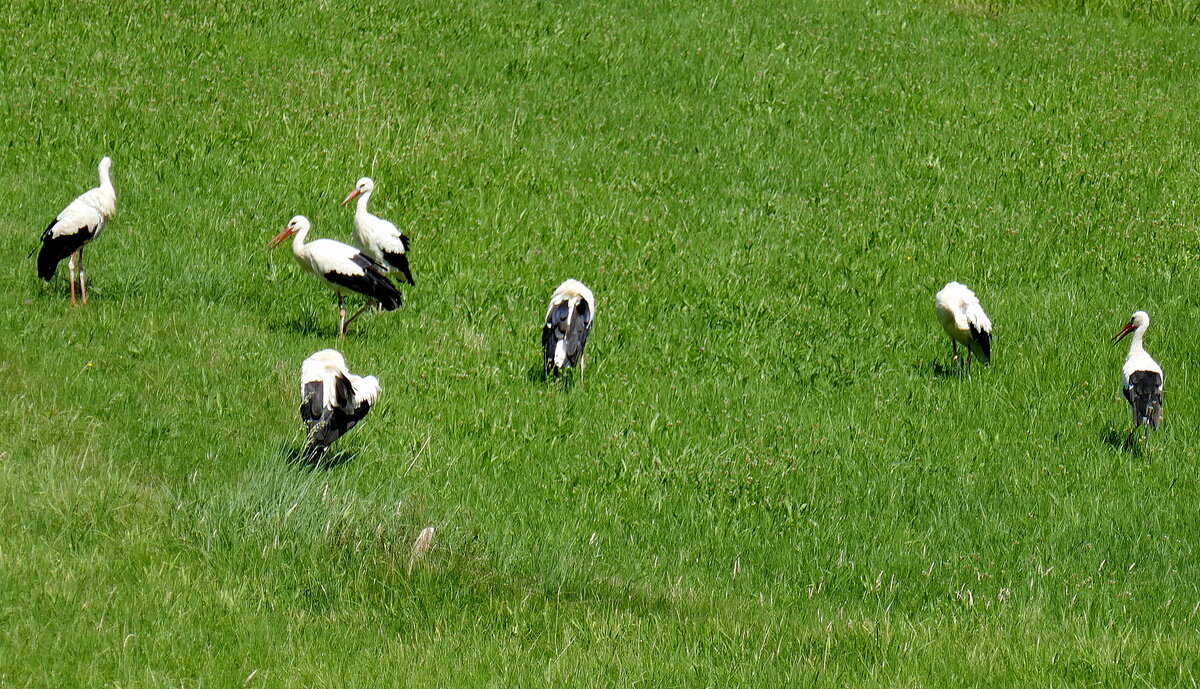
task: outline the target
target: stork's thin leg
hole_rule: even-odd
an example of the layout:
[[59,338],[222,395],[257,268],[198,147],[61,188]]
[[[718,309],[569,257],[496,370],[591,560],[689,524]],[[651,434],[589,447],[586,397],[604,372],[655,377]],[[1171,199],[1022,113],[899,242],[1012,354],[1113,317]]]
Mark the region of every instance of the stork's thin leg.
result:
[[579,383],[581,388],[583,387],[584,379],[585,362],[586,360],[583,354],[581,352],[580,359],[580,379]]
[[74,252],[69,259],[70,296],[72,307],[78,307],[75,294],[76,268],[76,255]]
[[86,305],[88,301],[86,289],[86,282],[84,266],[84,248],[81,247],[78,252],[79,258],[79,279],[82,304]]
[[345,321],[343,328],[343,333],[345,332],[345,328],[347,328],[354,320],[371,306],[371,304],[369,301],[368,303],[358,310],[355,314]]
[[339,320],[339,338],[344,338],[346,331],[346,322],[344,302],[342,295],[338,294]]

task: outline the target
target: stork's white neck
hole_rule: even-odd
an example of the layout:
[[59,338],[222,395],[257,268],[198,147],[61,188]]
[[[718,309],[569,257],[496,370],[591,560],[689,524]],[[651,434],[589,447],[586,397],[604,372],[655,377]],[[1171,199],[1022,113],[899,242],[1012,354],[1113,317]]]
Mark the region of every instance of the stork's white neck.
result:
[[1148,324],[1137,327],[1131,338],[1129,350],[1129,356],[1132,357],[1139,354],[1145,355],[1146,353],[1143,344],[1144,336],[1149,326]]
[[115,189],[111,180],[109,166],[101,165],[98,167],[100,183],[100,188],[112,195],[115,196]]
[[368,213],[367,208],[369,198],[372,192],[370,189],[361,193],[358,198],[356,204],[356,213],[361,214]]
[[305,248],[306,238],[309,231],[310,227],[304,226],[295,232],[293,236],[293,244],[292,246],[294,255],[298,258],[303,257],[305,253]]

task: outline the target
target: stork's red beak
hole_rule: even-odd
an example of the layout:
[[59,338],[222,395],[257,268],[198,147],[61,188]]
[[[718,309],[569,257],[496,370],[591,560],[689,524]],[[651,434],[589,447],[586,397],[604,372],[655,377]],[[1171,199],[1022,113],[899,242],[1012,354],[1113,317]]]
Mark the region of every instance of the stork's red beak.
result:
[[351,201],[356,198],[362,193],[360,189],[356,188],[344,199],[340,206],[344,206]]
[[267,248],[272,249],[277,247],[285,241],[293,232],[292,228],[289,226],[277,235],[268,243]]
[[1113,336],[1111,343],[1115,344],[1131,333],[1137,328],[1131,319],[1123,328],[1123,329]]

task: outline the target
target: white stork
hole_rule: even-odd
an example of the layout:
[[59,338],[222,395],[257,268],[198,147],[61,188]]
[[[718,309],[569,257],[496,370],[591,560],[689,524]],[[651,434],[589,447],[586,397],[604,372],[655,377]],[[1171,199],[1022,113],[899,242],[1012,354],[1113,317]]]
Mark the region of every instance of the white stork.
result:
[[1145,424],[1152,430],[1156,430],[1161,422],[1163,397],[1163,373],[1161,367],[1145,350],[1143,344],[1144,335],[1150,324],[1150,318],[1145,311],[1136,311],[1126,325],[1110,340],[1114,345],[1128,335],[1133,332],[1128,354],[1122,369],[1122,393],[1130,405],[1134,425],[1126,440],[1126,446],[1130,445],[1138,429]]
[[352,200],[358,198],[353,224],[354,228],[353,240],[356,245],[386,267],[400,271],[409,285],[415,284],[410,269],[407,254],[411,240],[406,235],[402,234],[394,224],[369,212],[367,207],[370,196],[374,189],[374,181],[370,178],[364,177],[359,179],[355,187],[340,205],[344,206]]
[[952,339],[952,361],[958,361],[957,345],[962,343],[971,355],[985,364],[990,362],[992,325],[974,292],[960,283],[952,281],[936,294],[935,305],[938,318],[945,331]]
[[551,297],[542,334],[542,344],[544,352],[544,369],[547,374],[553,369],[560,373],[564,368],[578,365],[580,369],[580,379],[582,384],[584,368],[583,362],[584,348],[590,333],[595,307],[594,297],[591,291],[578,280],[568,279],[559,286]]
[[331,444],[361,421],[376,402],[382,389],[374,376],[361,377],[349,373],[341,353],[333,349],[325,349],[313,354],[303,362],[301,374],[301,398],[300,415],[308,430],[304,456],[311,461],[317,461]]
[[37,264],[39,277],[48,282],[52,279],[56,272],[57,266],[63,259],[69,257],[71,304],[77,306],[75,291],[76,260],[78,256],[80,290],[83,304],[87,304],[86,281],[83,264],[83,248],[98,235],[115,212],[116,204],[116,193],[110,177],[111,159],[106,156],[100,160],[98,168],[100,185],[78,196],[51,222],[41,236],[41,247],[38,255]]
[[304,270],[318,277],[326,286],[337,294],[340,320],[339,337],[345,336],[347,326],[371,304],[365,306],[346,320],[343,296],[350,292],[362,294],[379,303],[382,309],[390,311],[399,307],[402,302],[401,294],[385,276],[383,268],[370,256],[351,246],[329,239],[319,239],[304,243],[312,224],[303,215],[297,215],[289,222],[288,226],[268,243],[268,248],[276,248],[290,236],[295,235],[292,246],[294,258]]

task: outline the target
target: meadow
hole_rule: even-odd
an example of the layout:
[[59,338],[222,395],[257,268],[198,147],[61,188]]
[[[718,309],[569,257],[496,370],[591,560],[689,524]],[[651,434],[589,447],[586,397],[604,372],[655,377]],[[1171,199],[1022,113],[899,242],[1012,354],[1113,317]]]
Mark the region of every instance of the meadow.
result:
[[[1200,667],[1200,542],[1197,219],[1200,40],[1190,18],[1106,11],[1107,3],[828,2],[630,3],[310,0],[275,11],[258,2],[12,2],[0,5],[0,188],[0,329],[0,687],[787,686],[833,687],[1196,686]],[[398,312],[364,315],[338,343],[334,299],[269,240],[298,212],[313,220],[313,236],[349,240],[352,210],[337,205],[363,174],[377,181],[371,209],[411,235],[414,285]],[[335,345],[356,373],[378,375],[384,395],[369,417],[334,447],[343,463],[315,471],[288,460],[304,439],[297,415],[299,362]],[[100,156],[112,155],[118,214],[88,251],[89,306],[71,309],[64,277],[41,283],[27,254],[54,213],[89,187]],[[598,299],[585,385],[565,390],[540,378],[539,330],[551,290],[569,276],[589,285]],[[1165,368],[1165,419],[1147,451],[1121,448],[1130,417],[1118,385],[1125,348],[1107,342],[1137,308],[1152,316],[1146,347]],[[975,289],[995,324],[994,365],[958,374],[933,311],[933,294],[952,278]],[[412,542],[426,525],[438,528],[433,550],[409,571]]]

